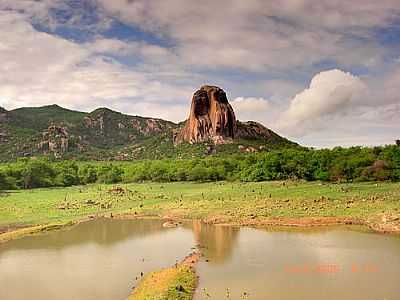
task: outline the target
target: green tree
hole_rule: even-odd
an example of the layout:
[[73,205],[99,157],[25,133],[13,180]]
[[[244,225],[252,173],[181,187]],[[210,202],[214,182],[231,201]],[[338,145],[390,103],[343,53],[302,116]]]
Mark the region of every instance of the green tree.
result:
[[95,183],[97,180],[97,169],[95,166],[91,165],[84,165],[79,168],[78,173],[79,179],[81,183],[86,184]]
[[56,174],[55,184],[59,186],[71,186],[80,184],[80,178],[78,174],[78,167],[76,163],[68,161],[63,162],[56,165],[56,170],[57,176]]
[[23,182],[23,187],[26,188],[49,187],[54,186],[54,180],[56,173],[54,169],[48,161],[44,160],[31,160],[26,163],[25,167],[22,172]]
[[122,181],[122,176],[124,172],[122,168],[118,166],[110,165],[104,165],[99,168],[98,175],[98,182],[103,183],[109,184],[113,183],[117,183]]

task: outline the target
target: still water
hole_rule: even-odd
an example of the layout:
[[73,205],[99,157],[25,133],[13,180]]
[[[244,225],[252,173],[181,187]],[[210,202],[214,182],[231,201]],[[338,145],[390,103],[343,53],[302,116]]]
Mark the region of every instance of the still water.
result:
[[122,300],[127,298],[132,288],[138,284],[141,274],[169,266],[180,260],[196,246],[205,254],[196,269],[200,278],[195,299],[227,299],[227,293],[231,299],[269,299],[290,300],[294,299],[389,300],[400,299],[400,241],[398,237],[346,230],[342,228],[294,231],[241,228],[206,225],[199,222],[188,223],[179,228],[164,228],[160,220],[108,220],[104,219],[78,225],[69,230],[57,231],[44,235],[25,238],[0,245],[0,300],[32,299],[43,300],[63,299],[74,300]]

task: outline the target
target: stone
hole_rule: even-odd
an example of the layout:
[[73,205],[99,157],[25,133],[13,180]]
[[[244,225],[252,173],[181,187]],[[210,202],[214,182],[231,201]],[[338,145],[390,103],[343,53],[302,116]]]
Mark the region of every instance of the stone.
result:
[[[258,140],[267,142],[272,144],[287,143],[292,143],[261,124],[253,121],[243,122],[236,120],[234,111],[227,98],[225,91],[218,86],[204,85],[193,94],[189,116],[185,122],[183,128],[176,130],[173,136],[173,140],[175,145],[185,142],[192,144],[199,143],[228,144],[241,139],[248,140]],[[257,149],[249,146],[239,145],[238,150],[242,152],[249,152],[251,153],[266,149],[264,145]]]
[[8,111],[2,107],[0,107],[0,123],[2,122],[6,122],[8,119]]
[[216,86],[211,86],[205,85],[195,92],[193,96],[189,116],[184,127],[174,138],[174,143],[180,143],[184,141],[191,143],[191,144],[196,143],[211,141],[216,144],[222,144],[231,142],[234,138],[236,133],[236,118],[233,109],[229,103],[225,92],[220,88]]

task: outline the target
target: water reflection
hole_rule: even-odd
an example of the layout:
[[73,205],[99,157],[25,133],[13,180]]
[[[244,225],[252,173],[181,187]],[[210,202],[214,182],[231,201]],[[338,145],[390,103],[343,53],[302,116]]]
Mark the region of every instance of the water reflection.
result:
[[51,234],[43,234],[13,241],[12,243],[0,244],[0,250],[9,250],[14,248],[23,249],[54,249],[63,248],[71,246],[92,243],[106,247],[125,240],[139,238],[159,233],[168,229],[162,228],[163,221],[155,219],[149,220],[118,220],[98,219],[58,231],[51,232]]
[[238,238],[240,231],[239,227],[224,226],[220,225],[212,225],[206,224],[200,221],[193,221],[192,226],[194,237],[196,241],[198,246],[201,250],[206,259],[211,263],[215,264],[219,264],[224,262],[231,257],[234,248]]
[[[212,299],[224,299],[226,295],[226,289],[230,289],[231,299],[240,299],[244,292],[250,295],[249,299],[257,300],[272,299],[288,300],[307,299],[339,299],[343,300],[396,299],[400,296],[400,287],[397,282],[400,277],[400,242],[397,238],[375,234],[357,232],[341,229],[318,229],[298,231],[273,231],[242,228],[231,256],[223,264],[215,265],[202,261],[198,267],[198,274],[200,278],[199,286],[195,299],[205,299],[204,288]],[[333,273],[326,269],[327,266],[338,268]]]
[[[15,300],[29,299],[51,300],[56,299],[101,300],[126,299],[132,287],[138,284],[141,272],[145,273],[172,265],[190,252],[194,245],[199,245],[204,255],[197,268],[200,279],[196,299],[205,299],[203,289],[207,290],[213,299],[226,299],[226,288],[230,289],[232,299],[239,299],[245,291],[251,300],[277,299],[284,300],[311,299],[339,299],[344,300],[399,299],[400,289],[398,282],[400,275],[400,239],[389,236],[331,228],[314,230],[256,229],[208,225],[198,221],[186,223],[179,228],[164,228],[162,220],[117,220],[101,219],[79,225],[68,230],[56,231],[45,235],[30,237],[0,245],[0,299]],[[285,267],[309,266],[314,267],[326,264],[337,264],[341,271],[334,273],[286,272]],[[377,267],[373,272],[352,272],[352,264],[360,266],[373,265]]]
[[45,235],[25,238],[7,243],[0,246],[0,299],[11,300],[25,300],[29,294],[29,299],[51,300],[55,299],[62,300],[103,300],[126,299],[133,286],[137,285],[141,274],[172,265],[190,252],[194,242],[191,230],[180,228],[163,228],[160,220],[109,220],[103,219],[85,223],[64,231],[55,231]]

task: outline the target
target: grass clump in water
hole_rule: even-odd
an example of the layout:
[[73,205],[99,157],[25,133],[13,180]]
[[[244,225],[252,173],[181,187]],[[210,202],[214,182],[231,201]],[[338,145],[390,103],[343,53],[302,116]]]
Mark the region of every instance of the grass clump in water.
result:
[[194,267],[199,258],[199,253],[194,253],[190,255],[182,262],[176,266],[153,272],[146,275],[137,288],[132,293],[128,300],[189,300],[193,298],[197,282],[197,278]]

